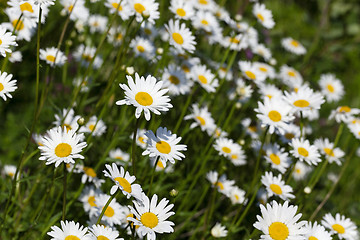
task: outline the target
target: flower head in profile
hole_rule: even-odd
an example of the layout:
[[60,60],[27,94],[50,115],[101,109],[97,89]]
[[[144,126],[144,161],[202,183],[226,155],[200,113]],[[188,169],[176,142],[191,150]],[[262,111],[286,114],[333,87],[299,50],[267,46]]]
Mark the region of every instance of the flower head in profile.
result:
[[5,31],[7,29],[1,26],[0,27],[0,54],[4,57],[6,57],[6,53],[12,53],[11,46],[17,46],[17,43],[15,42],[16,38],[17,37],[11,34],[13,33]]
[[12,98],[12,96],[10,93],[15,91],[17,88],[16,84],[17,80],[11,80],[13,76],[12,74],[9,74],[5,72],[1,72],[0,70],[0,96],[5,102],[7,99],[8,98]]
[[186,156],[179,151],[186,151],[188,146],[181,144],[177,144],[181,141],[181,137],[177,137],[177,135],[172,133],[171,131],[166,128],[159,127],[156,132],[156,136],[151,130],[144,134],[148,137],[147,144],[148,142],[147,148],[143,153],[143,155],[148,155],[152,158],[160,157],[160,160],[165,168],[167,160],[168,161],[173,164],[175,163],[175,159],[178,160],[182,160]]
[[281,43],[284,48],[288,51],[293,53],[297,55],[302,55],[306,53],[306,50],[304,46],[298,41],[290,37],[282,39]]
[[331,234],[327,231],[325,230],[324,226],[321,225],[316,222],[315,221],[313,225],[311,222],[307,222],[304,227],[305,231],[305,239],[316,240],[314,239],[328,240],[332,240]]
[[67,58],[64,54],[64,53],[60,51],[56,48],[54,47],[50,47],[52,48],[40,49],[40,59],[44,61],[52,67],[59,66],[61,66],[66,62]]
[[164,198],[158,203],[158,197],[155,193],[152,197],[151,200],[143,193],[144,205],[140,205],[137,201],[133,201],[134,206],[128,206],[135,217],[128,217],[128,220],[134,223],[135,226],[139,226],[138,231],[142,237],[146,235],[148,240],[156,240],[156,233],[170,233],[174,231],[173,227],[174,223],[166,220],[171,216],[176,213],[169,211],[173,208],[174,204],[167,205],[170,201]]
[[52,226],[51,229],[53,231],[48,232],[47,234],[52,237],[51,240],[58,240],[73,239],[86,240],[87,238],[86,234],[88,229],[84,227],[78,223],[76,223],[73,221],[61,221],[61,228],[60,228],[56,226]]
[[146,80],[143,76],[141,77],[135,72],[135,83],[131,76],[126,76],[128,81],[128,85],[124,84],[120,84],[120,86],[125,92],[125,99],[116,102],[117,105],[132,105],[136,107],[135,116],[138,119],[144,110],[145,120],[149,121],[151,117],[150,112],[160,115],[160,111],[165,112],[174,106],[170,105],[170,100],[169,96],[165,96],[169,89],[162,89],[163,82],[161,81],[157,82],[156,78],[150,75],[146,76]]
[[275,23],[273,19],[272,13],[270,10],[266,9],[265,5],[263,4],[256,3],[253,8],[253,14],[257,19],[264,27],[268,29],[272,29],[274,27]]
[[217,238],[226,237],[228,232],[226,229],[226,227],[221,225],[218,221],[213,227],[211,230],[211,235],[215,238]]
[[100,225],[94,225],[89,228],[89,232],[91,232],[86,236],[88,236],[88,240],[123,240],[123,238],[117,238],[119,237],[119,233],[118,231],[113,229],[99,224]]
[[83,148],[87,146],[86,142],[82,142],[81,139],[84,139],[83,134],[76,134],[74,130],[67,130],[66,127],[63,128],[59,126],[59,127],[51,129],[47,132],[47,135],[42,137],[41,142],[42,146],[37,147],[40,149],[41,153],[39,160],[45,160],[47,165],[54,163],[57,168],[62,162],[67,163],[75,163],[74,159],[80,158],[81,159],[85,158],[80,154]]

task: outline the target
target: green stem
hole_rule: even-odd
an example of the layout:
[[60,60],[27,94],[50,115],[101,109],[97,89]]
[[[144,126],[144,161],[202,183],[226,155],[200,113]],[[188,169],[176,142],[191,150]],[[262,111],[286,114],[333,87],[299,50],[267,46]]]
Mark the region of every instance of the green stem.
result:
[[63,169],[64,173],[63,182],[63,205],[62,216],[62,220],[65,221],[66,209],[66,198],[67,182],[67,174],[66,163],[63,163]]
[[106,210],[110,204],[113,199],[116,198],[121,191],[118,190],[115,194],[111,195],[111,196],[107,202],[106,203],[102,210],[100,215],[99,216],[97,221],[96,224],[100,224],[100,222]]
[[191,92],[187,98],[187,100],[184,106],[183,106],[181,114],[176,124],[173,132],[176,133],[181,125],[181,124],[183,120],[187,110],[191,102],[193,96],[197,88],[197,84],[196,86],[194,86]]

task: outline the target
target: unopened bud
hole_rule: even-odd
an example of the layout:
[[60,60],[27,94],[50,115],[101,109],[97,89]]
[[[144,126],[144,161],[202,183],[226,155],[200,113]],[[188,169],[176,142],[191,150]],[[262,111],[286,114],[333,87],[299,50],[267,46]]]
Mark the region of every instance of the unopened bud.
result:
[[132,75],[136,72],[135,71],[133,67],[127,67],[126,70],[127,74]]
[[178,195],[178,190],[174,189],[173,188],[170,192],[170,196],[175,197]]
[[150,12],[147,10],[146,10],[142,12],[142,16],[144,19],[148,19],[150,16]]
[[311,188],[307,186],[307,187],[304,188],[304,193],[309,194],[310,194],[312,190],[311,189]]
[[245,140],[243,139],[241,139],[238,141],[240,145],[244,145],[245,144]]
[[276,59],[272,58],[271,60],[270,58],[270,64],[272,65],[276,65],[277,63]]
[[79,126],[83,126],[85,123],[85,119],[82,117],[80,117],[77,121],[77,122]]
[[158,55],[162,55],[164,51],[163,48],[157,48],[156,52],[157,52]]
[[242,15],[238,14],[235,15],[235,20],[238,21],[240,21],[242,19]]
[[237,102],[235,106],[238,110],[239,109],[242,107],[242,104],[239,102]]

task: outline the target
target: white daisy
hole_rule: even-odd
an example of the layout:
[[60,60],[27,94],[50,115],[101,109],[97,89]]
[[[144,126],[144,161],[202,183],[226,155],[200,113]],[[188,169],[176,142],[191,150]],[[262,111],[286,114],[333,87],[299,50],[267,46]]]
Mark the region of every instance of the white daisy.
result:
[[231,158],[232,155],[237,153],[241,151],[241,146],[233,141],[232,139],[224,138],[219,138],[215,140],[214,147],[219,153],[219,155],[221,155],[225,157]]
[[22,53],[20,51],[16,51],[14,52],[8,53],[9,57],[9,61],[12,63],[18,62],[22,62]]
[[157,204],[158,198],[156,194],[153,195],[151,201],[149,199],[145,194],[143,194],[144,204],[142,205],[135,201],[133,201],[134,206],[128,206],[135,217],[128,217],[128,220],[132,221],[135,226],[139,226],[138,232],[143,236],[147,235],[148,240],[156,240],[156,233],[170,233],[175,230],[171,227],[175,224],[172,222],[167,220],[169,217],[175,214],[174,212],[168,212],[173,208],[173,204],[168,205],[169,201],[164,198]]
[[83,139],[83,134],[76,134],[74,130],[68,130],[59,126],[59,127],[51,129],[47,131],[47,135],[43,137],[41,141],[43,145],[38,147],[40,149],[41,153],[39,160],[45,160],[47,165],[54,163],[57,168],[62,162],[67,163],[75,163],[74,159],[78,158],[83,159],[85,158],[80,154],[83,148],[87,146],[86,142],[81,142],[81,139]]
[[14,165],[4,165],[3,169],[3,173],[7,176],[11,177],[13,179],[15,175],[16,171],[16,166]]
[[297,55],[304,55],[306,52],[306,50],[304,46],[298,41],[293,39],[294,38],[289,37],[287,38],[282,39],[281,43],[284,48],[288,51],[293,53]]
[[87,238],[86,234],[88,229],[84,227],[78,223],[76,223],[73,221],[67,221],[67,219],[64,223],[64,221],[59,222],[61,223],[61,228],[60,228],[56,226],[51,226],[52,231],[48,232],[47,231],[47,235],[52,236],[51,240],[64,240],[73,239],[82,240],[86,240]]
[[283,175],[287,169],[290,165],[290,160],[287,153],[284,148],[279,148],[281,147],[277,144],[272,144],[274,145],[268,145],[265,149],[266,154],[264,156],[268,163],[269,162],[270,163],[272,168],[276,169],[282,173]]
[[109,157],[113,159],[115,159],[122,162],[128,162],[130,164],[132,164],[128,161],[130,160],[130,154],[127,153],[123,151],[119,148],[115,148],[117,149],[110,150],[109,153]]
[[146,59],[150,60],[154,55],[154,48],[153,43],[149,40],[139,36],[138,36],[131,40],[129,47],[130,46],[132,48],[135,53],[135,56],[140,56],[145,58]]
[[188,115],[184,117],[184,120],[187,120],[192,119],[196,121],[190,125],[190,129],[200,126],[200,127],[202,131],[206,131],[211,136],[216,128],[216,126],[215,122],[210,113],[207,106],[201,108],[196,104],[192,104],[193,113]]
[[243,75],[246,79],[254,81],[257,85],[258,84],[266,79],[266,75],[264,72],[260,71],[258,67],[250,62],[246,61],[238,61],[239,67]]
[[41,49],[40,50],[40,59],[43,60],[52,67],[59,66],[61,66],[66,62],[67,58],[64,54],[64,53],[60,51],[56,48],[54,47],[50,47],[52,48],[46,48],[45,50]]
[[304,163],[300,161],[299,161],[297,162],[296,163],[292,175],[295,180],[304,180],[308,173],[310,173],[312,168]]
[[210,69],[209,69],[204,65],[197,65],[193,67],[192,67],[191,71],[192,77],[193,80],[197,82],[208,92],[215,92],[217,87],[219,86],[219,83],[217,78],[216,80],[214,73],[213,75]]
[[193,17],[194,15],[193,4],[191,1],[181,0],[171,0],[169,10],[174,14],[176,19],[182,19],[187,20]]
[[317,165],[321,160],[320,155],[316,146],[310,144],[309,140],[306,140],[302,138],[301,139],[297,138],[293,138],[290,144],[289,142],[289,144],[293,149],[289,151],[294,157],[299,159],[301,161],[305,161],[310,165]]
[[93,168],[86,166],[80,165],[78,164],[77,166],[83,174],[81,178],[81,182],[84,184],[87,182],[91,182],[97,187],[95,188],[100,188],[101,186],[105,181],[104,179],[99,179],[97,176],[96,172]]
[[211,235],[215,238],[217,238],[226,237],[228,232],[225,227],[226,226],[223,226],[219,223],[217,222],[212,228],[210,232],[211,232]]
[[180,161],[186,156],[179,151],[186,151],[188,146],[181,144],[177,144],[181,141],[181,137],[178,137],[165,127],[166,128],[159,127],[156,132],[156,135],[150,130],[144,134],[148,137],[147,144],[147,149],[141,155],[149,155],[150,158],[155,158],[160,157],[160,160],[165,167],[167,161],[173,164],[175,163],[175,159]]
[[301,75],[298,71],[293,68],[286,65],[282,65],[284,66],[281,66],[279,76],[283,83],[292,88],[295,88],[302,85],[303,83],[303,79]]
[[291,205],[289,207],[289,202],[287,201],[282,205],[277,203],[276,201],[273,201],[272,204],[267,204],[266,207],[264,205],[260,205],[262,216],[257,215],[258,220],[253,226],[264,233],[261,237],[262,240],[281,240],[285,239],[298,240],[303,240],[305,231],[302,227],[306,222],[305,221],[297,222],[300,218],[302,214],[296,214],[298,207]]
[[104,134],[107,128],[105,124],[101,119],[97,119],[97,117],[96,116],[92,116],[86,124],[79,129],[79,132],[82,133],[90,133],[95,136],[100,136]]
[[212,185],[212,187],[216,187],[218,191],[228,197],[230,197],[231,192],[234,187],[235,181],[233,180],[228,180],[225,175],[223,175],[219,177],[218,172],[214,171],[211,171],[206,174],[207,181],[208,180]]
[[195,47],[196,43],[195,38],[190,31],[183,22],[180,26],[180,21],[178,20],[173,21],[172,18],[167,25],[164,26],[167,30],[170,36],[170,44],[175,47],[176,50],[180,53],[185,53],[185,51],[192,53],[195,51]]
[[270,29],[274,27],[275,23],[273,19],[272,12],[266,8],[264,4],[256,3],[255,4],[252,11],[253,15],[257,18],[258,22],[260,22],[265,28]]
[[265,98],[264,103],[258,102],[258,107],[253,111],[257,112],[257,117],[261,122],[262,126],[269,126],[269,133],[272,134],[277,130],[282,134],[286,133],[284,130],[287,124],[295,118],[292,114],[292,108],[279,98]]
[[192,25],[193,25],[195,29],[202,29],[205,31],[210,33],[214,29],[218,28],[219,26],[219,24],[216,18],[211,12],[207,11],[202,11],[200,10],[199,12],[198,10],[192,19]]
[[358,240],[359,238],[359,234],[356,225],[350,220],[352,219],[347,218],[343,215],[340,215],[338,212],[335,216],[335,218],[329,213],[324,216],[322,222],[321,220],[322,225],[329,229],[331,234],[336,234],[340,238],[338,239],[353,240]]
[[1,26],[0,27],[0,54],[4,57],[6,57],[6,53],[12,53],[11,46],[17,46],[17,43],[15,42],[16,38],[17,37],[11,34],[13,33],[5,31],[7,29]]
[[290,93],[286,91],[285,92],[284,100],[288,102],[296,111],[302,111],[312,109],[320,109],[321,104],[325,103],[324,97],[319,93],[315,92],[310,88],[309,87],[304,85],[305,86],[300,87],[295,93],[295,91]]
[[233,99],[236,97],[237,97],[239,102],[242,103],[246,102],[249,100],[253,93],[253,90],[251,85],[247,85],[243,79],[240,78],[236,80],[236,87],[234,92],[230,93],[229,99]]
[[269,48],[268,48],[263,44],[258,44],[252,48],[253,53],[258,55],[264,58],[265,61],[270,61],[271,57],[272,59],[272,54]]
[[57,126],[66,127],[67,131],[71,130],[76,131],[78,130],[78,126],[79,126],[77,121],[79,120],[80,116],[76,115],[75,114],[74,110],[71,108],[70,110],[64,109],[63,108],[62,113],[61,115],[55,114],[55,118],[56,120],[52,123]]
[[135,73],[135,83],[131,76],[127,75],[128,85],[124,84],[120,84],[120,86],[125,92],[125,99],[116,102],[117,105],[132,105],[136,106],[135,117],[139,118],[143,110],[144,112],[145,118],[148,122],[151,118],[150,111],[156,113],[154,114],[161,115],[160,111],[166,112],[173,106],[169,103],[171,99],[167,96],[163,95],[168,92],[168,89],[162,89],[163,82],[161,81],[157,82],[156,78],[150,75],[146,76],[146,80],[142,75],[141,79],[138,74],[139,73]]
[[[137,129],[136,138],[136,144],[143,149],[146,149],[147,145],[147,139],[148,139],[146,135],[144,134],[148,131],[144,129]],[[132,133],[130,137],[131,139],[133,138],[133,134]]]
[[326,158],[331,163],[335,162],[337,165],[341,165],[341,161],[345,154],[340,148],[334,148],[334,143],[330,142],[328,138],[322,139],[316,139],[314,143],[315,146],[319,149],[321,154],[323,154]]
[[89,229],[88,240],[125,240],[122,238],[118,238],[119,236],[119,232],[109,227],[106,227],[102,225],[94,225],[89,228]]
[[360,113],[360,109],[356,108],[351,108],[348,106],[340,106],[333,110],[332,110],[330,114],[329,119],[335,119],[338,123],[342,122],[347,123],[354,118],[354,115],[356,115]]
[[0,70],[0,96],[5,102],[7,99],[8,98],[12,98],[12,96],[10,93],[15,91],[17,88],[16,84],[17,80],[11,80],[13,76],[12,74],[9,74],[5,72],[1,72]]
[[97,14],[92,14],[88,19],[86,23],[87,23],[90,28],[90,32],[93,33],[97,32],[101,33],[105,32],[108,20],[108,18],[104,16]]
[[268,64],[260,62],[254,62],[253,65],[259,70],[265,74],[267,78],[274,79],[276,76],[275,69],[271,66]]
[[85,186],[79,198],[78,198],[83,204],[84,210],[85,212],[89,212],[95,210],[96,205],[95,202],[96,199],[99,194],[103,194],[102,193],[99,189],[97,189],[92,186]]
[[169,94],[176,95],[183,95],[189,92],[192,85],[191,81],[187,80],[185,72],[178,66],[174,64],[170,64],[167,68],[164,69],[164,72],[162,76],[162,80],[164,83],[164,88],[168,88],[169,90]]
[[286,143],[290,142],[293,138],[299,138],[300,136],[300,127],[292,123],[289,123],[284,129],[285,133],[280,135],[282,143]]
[[285,185],[285,183],[282,179],[282,177],[280,173],[277,177],[275,175],[274,177],[272,172],[265,172],[265,175],[262,176],[261,179],[262,184],[265,186],[268,193],[268,197],[270,197],[274,195],[279,197],[284,200],[286,200],[296,197],[292,194],[293,190],[292,187],[288,185]]
[[307,240],[332,240],[331,234],[325,230],[324,226],[321,225],[316,222],[312,225],[312,223],[311,222],[307,222],[303,228],[305,229],[305,233],[304,235]]
[[103,172],[105,177],[108,177],[116,184],[111,188],[110,193],[111,195],[115,194],[115,192],[119,189],[121,190],[124,195],[128,198],[133,197],[137,200],[143,201],[142,200],[142,189],[140,185],[134,183],[136,179],[136,177],[135,176],[131,176],[128,171],[124,171],[126,170],[121,166],[119,171],[118,166],[114,163],[113,162],[111,166],[107,164],[104,166],[106,167],[108,171],[104,170]]
[[329,73],[327,74],[322,74],[320,77],[319,84],[322,90],[321,91],[329,102],[339,101],[343,96],[344,94],[344,87],[341,81],[339,79],[338,80],[334,74]]
[[246,202],[246,200],[245,196],[246,192],[238,187],[236,186],[234,186],[230,191],[229,196],[230,194],[230,199],[233,205],[234,204],[242,204]]
[[275,98],[281,98],[283,94],[281,90],[276,87],[275,85],[271,84],[260,84],[259,87],[259,91],[263,99],[268,98],[270,99]]
[[155,0],[128,0],[129,4],[132,9],[132,10],[136,16],[136,21],[138,22],[142,22],[145,15],[146,17],[146,21],[150,22],[150,23],[154,24],[156,19],[157,20],[160,16],[160,14],[158,10],[159,6],[159,3],[155,2]]
[[[105,6],[110,9],[110,13],[114,13],[116,10],[118,13],[118,14],[124,22],[125,21],[129,19],[129,18],[132,14],[132,10],[129,4],[128,5],[128,1],[116,0],[108,0],[105,2]],[[120,3],[120,7],[119,5]]]

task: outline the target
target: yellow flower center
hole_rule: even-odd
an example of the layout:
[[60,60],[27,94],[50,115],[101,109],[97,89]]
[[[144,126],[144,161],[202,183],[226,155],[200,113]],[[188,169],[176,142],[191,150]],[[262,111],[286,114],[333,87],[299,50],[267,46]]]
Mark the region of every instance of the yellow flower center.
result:
[[172,84],[177,85],[181,82],[180,81],[179,78],[174,75],[171,75],[169,78],[169,80]]
[[295,77],[296,75],[297,74],[293,71],[289,71],[288,74],[290,77]]
[[221,182],[217,182],[216,185],[221,189],[219,190],[224,190],[224,186]]
[[248,129],[252,132],[256,132],[257,131],[257,127],[255,126],[249,126]]
[[151,229],[157,226],[159,221],[157,216],[153,213],[151,212],[147,212],[143,214],[142,213],[140,220],[142,224],[146,227],[151,228]]
[[278,122],[281,121],[282,117],[280,113],[278,111],[274,110],[273,110],[269,112],[268,115],[268,116],[270,119],[271,120],[274,122]]
[[119,4],[114,2],[113,4],[112,2],[112,5],[114,9],[118,9],[118,11],[122,11],[123,10],[122,6],[119,6]]
[[188,66],[184,65],[183,64],[182,69],[183,71],[187,73],[191,72],[190,71],[190,68]]
[[180,16],[181,17],[187,16],[186,15],[186,11],[183,9],[182,8],[178,8],[176,11],[176,14]]
[[101,235],[97,237],[97,240],[108,240],[110,239],[102,235]]
[[31,4],[27,2],[26,2],[22,4],[20,4],[20,9],[22,12],[27,11],[33,13],[34,11]]
[[69,235],[65,237],[65,240],[79,240],[81,239],[76,236],[72,235]]
[[156,149],[161,153],[165,154],[169,154],[171,151],[171,147],[167,142],[163,141],[160,141],[156,143]]
[[269,94],[266,95],[270,100],[273,96]]
[[259,13],[255,16],[257,16],[257,18],[263,22],[264,22],[265,19],[264,18],[262,14]]
[[207,20],[203,19],[202,21],[201,19],[201,24],[206,25],[208,25],[209,24]]
[[328,91],[332,93],[334,93],[335,89],[334,88],[331,84],[328,84],[327,87]]
[[279,165],[280,163],[280,159],[278,155],[271,153],[273,154],[269,154],[271,155],[269,156],[271,160],[274,164]]
[[183,36],[182,38],[181,34],[177,33],[173,33],[172,36],[173,40],[178,44],[181,45],[184,43]]
[[298,153],[303,156],[306,157],[308,157],[309,153],[305,148],[301,147],[298,148]]
[[297,168],[296,170],[295,168],[295,172],[299,174],[301,173],[301,169]]
[[284,135],[286,139],[290,140],[295,137],[295,135],[291,133],[287,133]]
[[236,193],[234,196],[237,201],[239,200],[239,197]]
[[310,104],[307,100],[299,99],[301,100],[296,100],[293,104],[294,106],[302,108],[308,107]]
[[149,94],[146,92],[139,92],[135,95],[135,99],[140,105],[144,106],[148,106],[152,104],[153,103],[153,99],[150,94]]
[[146,9],[142,4],[138,3],[137,3],[133,5],[135,6],[134,7],[135,11],[141,14],[144,13],[142,12],[146,10]]
[[70,5],[68,8],[68,11],[71,12],[72,12],[72,11],[74,7],[74,5]]
[[71,154],[72,150],[72,148],[69,144],[65,143],[61,143],[57,145],[55,149],[55,154],[56,156],[61,158],[66,157],[67,157]]
[[[0,38],[0,46],[2,44],[2,40]],[[11,55],[10,54],[10,56],[11,56]]]
[[319,239],[313,236],[311,236],[307,239],[310,240],[317,240]]
[[290,43],[291,45],[295,47],[299,47],[299,42],[295,40],[292,40]]
[[144,137],[138,137],[138,141],[144,144],[145,144]]
[[85,167],[84,168],[83,167],[85,174],[91,177],[96,177],[97,176],[96,173],[93,168],[89,167]]
[[222,150],[224,152],[228,154],[231,152],[231,149],[227,147],[223,147]]
[[115,213],[113,208],[109,206],[108,206],[105,211],[104,215],[108,217],[110,217],[114,216]]
[[55,57],[52,55],[47,55],[46,57],[46,61],[47,60],[51,62],[55,62]]
[[0,93],[4,88],[4,86],[1,82],[0,85]]
[[245,71],[246,76],[251,79],[254,80],[256,79],[256,75],[252,72],[250,71]]
[[351,108],[347,106],[341,106],[339,110],[339,112],[350,112],[351,110]]
[[282,190],[280,186],[276,184],[272,184],[271,183],[270,188],[274,193],[279,195],[282,194]]
[[207,5],[208,3],[208,1],[206,0],[200,0],[198,1],[200,4]]
[[201,83],[206,84],[207,84],[207,78],[206,77],[202,75],[198,75],[198,78]]
[[198,116],[195,118],[199,121],[201,125],[205,125],[206,121],[205,123],[205,119],[199,116]]
[[[18,31],[24,29],[24,24],[22,20],[18,19],[14,20],[12,22],[13,27]],[[15,27],[16,25],[16,29]]]
[[122,40],[123,36],[121,33],[119,33],[116,38],[118,41]]
[[339,233],[340,234],[344,234],[345,232],[345,231],[344,227],[339,224],[336,224],[332,225],[333,230]]
[[164,169],[165,168],[162,162],[160,161],[158,161],[157,166],[158,167],[162,169]]
[[[236,39],[238,38],[232,37],[228,40],[232,43],[239,44],[240,42],[240,40]],[[226,69],[225,68],[225,70],[226,70]]]
[[143,51],[144,53],[145,49],[143,46],[139,45],[138,44],[137,49],[138,51],[142,53]]
[[263,67],[259,67],[259,70],[263,72],[267,72],[268,71],[267,68]]
[[272,239],[277,240],[286,240],[289,235],[289,230],[287,226],[283,223],[279,222],[273,222],[269,227],[269,234]]
[[133,192],[132,191],[131,184],[124,178],[120,177],[116,177],[114,180],[118,182],[119,184],[123,189],[125,191],[129,193]]
[[92,56],[85,54],[83,54],[82,57],[84,60],[90,62],[92,60]]
[[326,154],[332,157],[334,157],[335,156],[333,150],[329,148],[325,148],[323,149]]
[[65,127],[66,127],[67,132],[73,128],[68,124],[64,124],[66,123],[62,124],[62,128]]
[[88,125],[90,126],[88,127],[90,131],[92,131],[93,132],[95,128],[95,125],[94,124],[90,124],[92,125]]
[[91,207],[95,207],[96,206],[95,201],[95,196],[91,196],[88,198],[88,202]]

